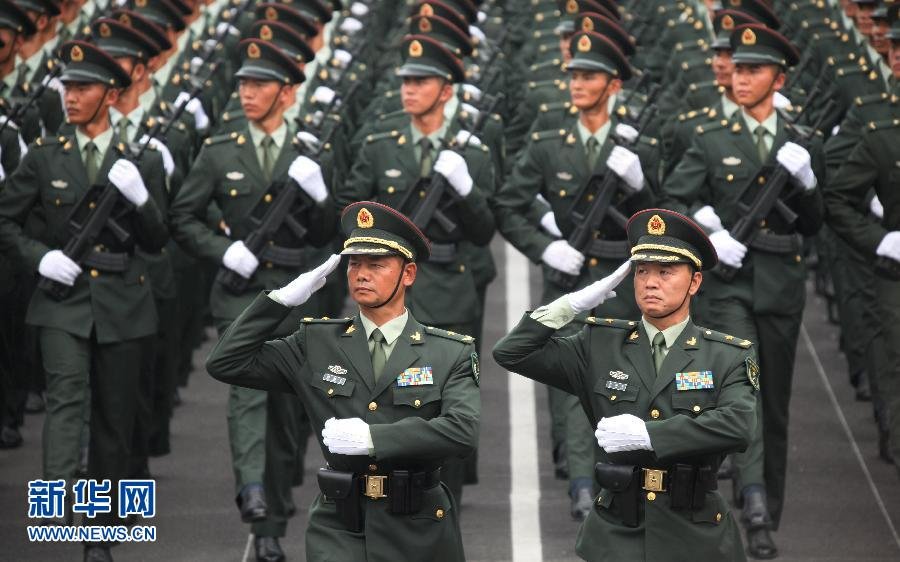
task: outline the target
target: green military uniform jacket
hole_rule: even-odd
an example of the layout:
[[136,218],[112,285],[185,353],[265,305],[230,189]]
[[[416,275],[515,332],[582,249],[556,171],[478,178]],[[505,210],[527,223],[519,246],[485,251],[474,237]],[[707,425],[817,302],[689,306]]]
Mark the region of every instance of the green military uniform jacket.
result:
[[[62,249],[71,237],[68,215],[89,188],[81,153],[74,135],[42,138],[35,142],[13,175],[8,179],[0,199],[0,247],[14,247],[30,271],[36,271],[43,256],[52,249]],[[138,257],[132,256],[124,273],[103,272],[85,267],[67,298],[58,302],[41,290],[34,291],[25,320],[28,324],[61,329],[82,338],[89,338],[93,330],[100,344],[139,338],[156,332],[157,317],[145,263]],[[123,246],[111,233],[104,231],[95,244],[104,251],[134,253],[135,248],[157,253],[168,241],[165,219],[155,201],[165,197],[164,174],[159,153],[147,151],[138,166],[150,196],[143,206],[126,214],[118,221],[134,237],[134,247]],[[108,172],[114,162],[126,154],[115,133],[97,174],[97,183],[105,183]],[[30,228],[22,231],[27,218]]]
[[[755,422],[755,400],[756,372],[751,343],[688,323],[656,374],[649,340],[641,322],[588,317],[584,330],[570,337],[554,337],[555,330],[527,316],[495,346],[493,354],[500,366],[539,382],[551,385],[577,396],[593,427],[603,418],[629,413],[644,420],[653,449],[610,454],[600,449],[600,462],[662,468],[678,463],[718,465],[725,454],[747,449]],[[667,493],[641,494],[642,511],[638,528],[623,527],[615,494],[610,489],[601,489],[579,533],[575,549],[585,560],[660,560],[673,561],[743,560],[743,546],[728,504],[717,491],[706,492],[705,505],[697,510],[671,510]],[[679,390],[675,384],[676,372],[712,371],[713,389]]]
[[[744,189],[762,167],[752,134],[747,128],[739,111],[732,119],[699,125],[693,143],[663,186],[665,206],[691,216],[702,206],[711,205],[727,230],[742,216],[738,204]],[[752,304],[754,312],[787,315],[800,313],[805,302],[805,270],[799,236],[790,250],[778,253],[757,249],[751,244],[741,270],[730,284],[715,275],[707,275],[701,291],[719,298],[737,298]],[[819,186],[810,192],[800,193],[784,201],[799,217],[794,225],[788,225],[778,213],[772,212],[761,232],[778,236],[791,235],[813,236],[823,224],[824,208],[821,191],[825,179],[821,137],[816,134],[809,149],[812,164]],[[774,163],[778,149],[791,139],[783,121],[779,116],[776,135],[767,160]],[[743,201],[750,202],[766,184],[751,186],[743,196]],[[791,190],[790,184],[784,193]]]
[[[396,469],[433,471],[447,460],[469,454],[477,446],[480,409],[477,358],[471,338],[423,326],[411,314],[379,378],[375,380],[363,325],[359,317],[327,321],[305,320],[290,336],[270,341],[275,330],[288,316],[291,310],[261,293],[227,330],[209,356],[206,367],[212,376],[228,384],[296,394],[303,402],[326,462],[335,470],[384,474]],[[385,499],[361,498],[366,514],[363,538],[368,559],[387,560],[455,561],[464,560],[455,505],[444,485],[425,491],[422,510],[413,515],[397,516],[387,512]],[[352,542],[337,517],[335,505],[319,496],[313,504],[307,536],[307,555],[312,560],[352,560],[347,543]],[[339,419],[359,417],[369,425],[375,453],[371,456],[332,455],[320,437],[326,420],[333,417]],[[430,366],[434,384],[399,386],[396,378],[409,368]]]

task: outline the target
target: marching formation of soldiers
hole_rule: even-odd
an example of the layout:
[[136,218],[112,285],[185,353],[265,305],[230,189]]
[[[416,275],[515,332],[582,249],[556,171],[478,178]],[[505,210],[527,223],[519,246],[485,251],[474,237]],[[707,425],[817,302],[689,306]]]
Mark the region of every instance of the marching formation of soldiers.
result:
[[[576,549],[587,560],[774,559],[784,499],[792,376],[810,269],[840,331],[849,380],[859,401],[871,401],[879,432],[879,455],[890,464],[900,455],[900,317],[900,3],[883,0],[381,0],[0,0],[0,448],[18,448],[25,412],[44,411],[42,479],[148,479],[151,458],[171,454],[169,424],[208,325],[219,337],[205,368],[228,386],[227,424],[238,514],[252,528],[256,560],[281,561],[296,485],[319,486],[305,538],[309,560],[464,560],[459,508],[465,485],[477,482],[482,337],[487,289],[497,273],[489,245],[497,233],[543,270],[542,301],[492,351],[499,365],[547,385],[555,477],[568,482],[572,518],[583,521]],[[315,482],[304,482],[304,456],[311,435],[327,459]],[[109,543],[85,543],[85,561],[112,560]],[[730,478],[737,522],[716,483]],[[129,525],[134,520],[105,515],[94,524]],[[43,524],[73,525],[72,511]]]

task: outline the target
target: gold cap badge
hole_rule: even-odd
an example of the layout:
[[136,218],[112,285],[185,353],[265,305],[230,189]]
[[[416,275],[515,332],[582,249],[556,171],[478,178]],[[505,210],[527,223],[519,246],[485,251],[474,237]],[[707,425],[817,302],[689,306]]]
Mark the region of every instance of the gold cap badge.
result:
[[147,1],[145,0],[135,0],[135,5],[138,7],[146,7],[147,3]]
[[111,35],[111,30],[108,24],[104,22],[99,27],[99,32],[101,37],[106,38],[110,37]]
[[421,57],[423,53],[423,47],[421,43],[417,40],[413,40],[410,44],[409,49],[409,56],[416,58]]
[[278,13],[275,8],[270,6],[266,8],[265,13],[265,19],[274,21],[278,20]]
[[430,33],[432,30],[432,25],[430,20],[424,18],[419,21],[419,26],[418,24],[419,30],[423,33]]
[[582,21],[582,30],[585,31],[594,31],[594,24],[593,20],[589,17],[584,17]]
[[566,4],[566,12],[569,14],[576,14],[579,10],[579,6],[577,0],[568,0]]
[[731,15],[727,15],[723,17],[721,24],[722,24],[722,29],[730,31],[734,29],[734,21]]
[[655,214],[649,219],[647,226],[647,230],[649,234],[656,235],[662,235],[665,233],[666,227],[664,220],[660,216]]
[[76,62],[81,62],[84,58],[84,54],[80,46],[76,45],[72,47],[70,53],[70,57],[71,61]]
[[736,7],[740,7],[742,2],[740,1],[742,0],[730,0],[729,2],[731,6]]
[[433,7],[429,4],[424,4],[420,7],[419,14],[425,16],[430,16],[434,15],[434,11]]
[[273,37],[273,33],[271,28],[267,25],[263,25],[260,29],[259,35],[262,40],[271,41]]
[[357,226],[360,228],[372,228],[374,225],[374,219],[371,213],[367,209],[363,207],[359,211],[357,215]]
[[757,40],[756,34],[752,31],[754,30],[748,28],[744,30],[741,37],[741,41],[743,45],[755,45]]
[[118,18],[118,21],[126,25],[131,26],[131,19],[129,15],[125,13],[121,13]]
[[248,57],[252,59],[259,59],[261,55],[260,49],[257,43],[252,43],[248,45],[247,52]]
[[579,52],[586,52],[590,51],[592,46],[590,38],[586,35],[583,35],[579,40],[577,46]]

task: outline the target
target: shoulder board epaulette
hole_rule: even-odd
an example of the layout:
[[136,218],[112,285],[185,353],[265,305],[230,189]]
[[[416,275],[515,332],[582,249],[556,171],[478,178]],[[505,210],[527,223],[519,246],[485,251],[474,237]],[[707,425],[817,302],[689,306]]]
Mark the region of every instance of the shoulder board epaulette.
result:
[[638,144],[645,144],[651,146],[655,146],[660,142],[657,138],[646,135],[641,135],[638,139]]
[[396,138],[401,134],[396,130],[386,131],[387,132],[375,133],[369,134],[366,138],[366,143],[370,143],[382,140],[388,139],[392,139]]
[[747,349],[753,345],[751,341],[709,329],[699,328],[705,339],[729,344],[740,348]]
[[531,65],[530,70],[533,71],[548,67],[559,66],[563,62],[558,58],[554,58]]
[[713,121],[697,126],[696,131],[699,134],[703,134],[714,131],[724,129],[728,126],[729,122],[725,119],[721,119],[723,120]]
[[892,128],[900,126],[900,118],[896,118],[894,119],[890,119],[872,122],[868,123],[868,130],[874,131]]
[[43,147],[50,146],[60,144],[65,144],[70,140],[65,136],[59,135],[61,136],[49,136],[37,138],[33,145],[39,147]]
[[4,126],[8,129],[12,130],[17,131],[19,130],[19,126],[14,121],[10,120],[5,116],[0,116],[0,126]]
[[565,136],[567,130],[561,129],[554,129],[552,130],[539,131],[532,133],[531,139],[534,141],[547,140],[547,139],[558,138]]
[[592,326],[600,326],[616,328],[629,330],[634,329],[637,325],[637,321],[608,318],[603,318],[588,316],[583,322],[584,324]]
[[570,109],[572,106],[571,102],[566,101],[564,102],[554,102],[542,103],[539,109],[542,113],[545,113],[553,111]]
[[383,113],[378,116],[378,121],[382,121],[395,118],[400,116],[407,115],[402,109],[394,111]]
[[467,335],[428,326],[425,326],[425,332],[430,335],[436,336],[464,343],[474,343],[474,337]]
[[233,140],[239,135],[235,132],[225,134],[215,135],[208,138],[204,141],[204,145],[210,145],[219,144],[231,140]]
[[346,318],[331,318],[327,317],[317,318],[309,317],[305,317],[301,319],[301,323],[306,324],[346,324],[353,321],[353,319],[348,317]]
[[711,112],[715,113],[715,110],[708,107],[702,107],[704,108],[689,111],[678,115],[678,120],[681,122],[690,121],[699,118],[714,118],[715,115],[710,116],[709,113]]

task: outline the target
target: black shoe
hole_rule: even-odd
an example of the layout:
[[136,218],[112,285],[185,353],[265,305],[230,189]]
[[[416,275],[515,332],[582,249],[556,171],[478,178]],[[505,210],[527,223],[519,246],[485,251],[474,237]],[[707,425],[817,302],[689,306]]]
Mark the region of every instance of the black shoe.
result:
[[855,397],[856,401],[860,401],[867,402],[872,400],[872,396],[869,381],[869,377],[866,371],[861,371],[854,376],[851,376],[851,383],[855,390]]
[[717,472],[717,480],[732,479],[733,475],[734,467],[732,456],[728,454],[720,465]]
[[567,452],[565,443],[562,443],[555,447],[553,452],[554,472],[555,478],[559,480],[568,480],[569,476]]
[[23,441],[21,434],[17,428],[5,426],[0,429],[0,449],[9,449],[21,447]]
[[42,393],[34,392],[29,392],[27,395],[24,407],[24,412],[31,414],[44,412],[46,408],[45,402]]
[[570,513],[573,519],[577,521],[582,521],[586,519],[593,507],[593,499],[591,493],[591,489],[588,487],[579,487],[575,492],[571,499],[571,506]]
[[768,528],[764,527],[753,529],[747,529],[747,551],[750,557],[757,559],[767,560],[776,558],[778,555],[778,551],[775,545]]
[[182,403],[182,399],[179,390],[176,388],[173,395],[173,406],[177,407],[181,405]]
[[282,562],[286,560],[285,556],[276,537],[255,537],[254,542],[256,557],[257,562]]
[[85,546],[84,551],[84,562],[114,562],[108,546],[91,545],[89,546]]
[[242,521],[246,523],[255,522],[265,520],[268,516],[264,490],[261,484],[249,484],[244,486],[236,499],[241,515]]
[[776,557],[778,552],[770,534],[771,520],[767,506],[765,491],[761,486],[753,486],[743,490],[743,505],[741,520],[747,531],[748,554],[754,559],[771,559]]

